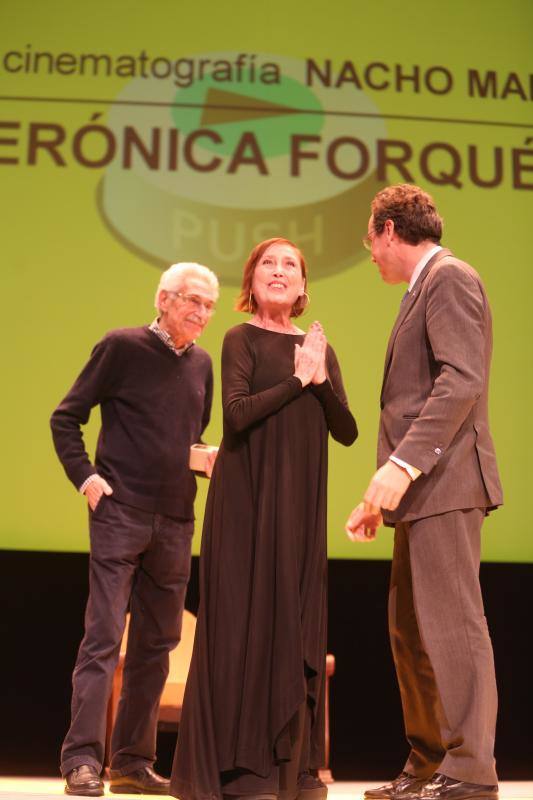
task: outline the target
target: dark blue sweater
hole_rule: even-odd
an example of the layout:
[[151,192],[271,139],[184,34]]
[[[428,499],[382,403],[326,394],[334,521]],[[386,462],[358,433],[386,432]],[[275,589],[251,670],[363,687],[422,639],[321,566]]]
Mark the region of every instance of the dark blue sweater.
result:
[[[77,488],[95,471],[109,483],[117,501],[148,511],[187,519],[193,517],[193,503],[196,492],[195,477],[188,467],[190,446],[199,440],[209,421],[213,386],[211,359],[205,351],[195,345],[179,358],[147,327],[111,331],[95,346],[89,360],[69,392],[52,415],[51,424],[55,448],[68,477]],[[92,408],[100,404],[102,423],[93,466],[85,449],[80,426],[87,423]]]

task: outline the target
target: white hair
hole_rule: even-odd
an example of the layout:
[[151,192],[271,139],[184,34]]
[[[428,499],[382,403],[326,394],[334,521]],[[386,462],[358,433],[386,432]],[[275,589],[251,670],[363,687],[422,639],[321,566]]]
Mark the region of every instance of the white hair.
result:
[[219,283],[217,277],[214,272],[205,266],[194,262],[181,262],[172,265],[162,273],[155,296],[155,306],[158,311],[161,310],[159,305],[160,293],[162,290],[179,292],[189,278],[194,278],[204,280],[216,294],[216,299],[218,298],[219,290]]

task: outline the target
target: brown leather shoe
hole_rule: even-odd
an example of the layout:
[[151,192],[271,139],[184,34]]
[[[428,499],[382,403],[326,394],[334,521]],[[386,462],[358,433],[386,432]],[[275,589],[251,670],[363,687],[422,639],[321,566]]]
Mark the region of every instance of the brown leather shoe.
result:
[[448,800],[497,800],[498,796],[498,785],[483,785],[456,780],[444,775],[440,773],[435,773],[424,785],[421,789],[413,791],[411,795],[408,796],[408,800]]
[[66,783],[64,791],[68,795],[95,797],[99,797],[104,795],[104,784],[99,775],[95,767],[91,765],[81,765],[71,770],[65,777]]
[[415,794],[421,787],[427,783],[428,778],[421,778],[402,772],[392,781],[379,787],[365,791],[364,796],[365,800],[392,800],[392,798],[401,798],[406,794]]
[[141,794],[164,795],[169,794],[170,786],[170,781],[156,773],[152,767],[146,766],[125,775],[111,778],[109,790],[113,793],[124,793]]

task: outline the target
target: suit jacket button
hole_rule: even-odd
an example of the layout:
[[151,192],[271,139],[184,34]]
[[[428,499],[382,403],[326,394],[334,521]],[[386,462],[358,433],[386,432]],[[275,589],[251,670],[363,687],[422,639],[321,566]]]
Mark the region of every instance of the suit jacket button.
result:
[[434,452],[436,453],[434,454],[440,455],[442,452],[441,448],[437,448],[439,447],[435,448]]

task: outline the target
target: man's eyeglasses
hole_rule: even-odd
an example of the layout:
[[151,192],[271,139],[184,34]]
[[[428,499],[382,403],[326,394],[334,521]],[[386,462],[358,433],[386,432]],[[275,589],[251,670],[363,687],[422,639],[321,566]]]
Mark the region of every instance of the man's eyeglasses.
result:
[[371,251],[373,238],[376,234],[377,233],[373,230],[372,230],[363,237],[362,241],[363,245],[366,250]]
[[202,300],[199,296],[192,294],[186,294],[179,292],[167,290],[167,294],[173,295],[182,299],[186,303],[193,307],[196,311],[200,312],[203,308],[208,315],[212,315],[216,309],[215,303],[212,301],[208,301]]

